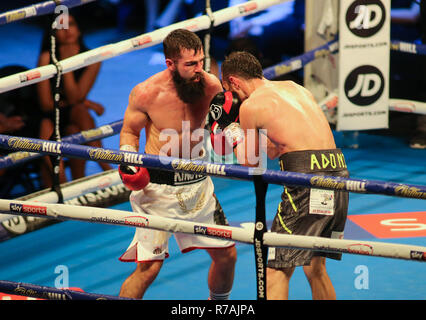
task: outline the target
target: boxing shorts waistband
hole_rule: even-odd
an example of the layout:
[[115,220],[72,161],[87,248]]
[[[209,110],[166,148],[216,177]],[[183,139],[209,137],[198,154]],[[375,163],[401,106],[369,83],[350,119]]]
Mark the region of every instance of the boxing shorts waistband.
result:
[[170,171],[157,169],[147,168],[150,176],[150,183],[160,184],[164,184],[172,186],[179,186],[193,184],[204,180],[208,177],[206,175],[187,173],[186,172]]
[[279,163],[282,171],[305,172],[305,173],[314,172],[334,171],[338,171],[347,169],[346,161],[342,152],[339,148],[334,149],[318,150],[306,150],[290,152],[284,154],[279,157]]

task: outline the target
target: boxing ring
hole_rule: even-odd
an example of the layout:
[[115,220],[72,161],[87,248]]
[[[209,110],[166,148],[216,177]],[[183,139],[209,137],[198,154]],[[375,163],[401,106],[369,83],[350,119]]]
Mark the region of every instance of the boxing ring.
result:
[[[327,177],[264,169],[256,170],[235,165],[224,164],[169,158],[162,158],[150,155],[120,151],[106,148],[102,149],[78,145],[87,142],[119,133],[121,122],[117,122],[110,125],[100,127],[94,134],[81,134],[77,136],[63,138],[61,142],[45,141],[37,139],[0,135],[0,147],[21,153],[0,159],[0,169],[27,161],[45,154],[121,164],[142,165],[146,167],[175,171],[206,174],[219,179],[235,179],[239,181],[253,181],[259,179],[274,186],[291,185],[348,191],[352,193],[389,196],[407,199],[426,200],[426,186],[421,184],[401,183],[379,180]],[[50,192],[43,196],[28,199],[0,200],[0,211],[7,214],[1,220],[11,219],[12,216],[19,216],[88,222],[95,224],[152,228],[166,231],[205,235],[199,230],[210,230],[216,226],[148,216],[139,216],[130,215],[128,210],[109,209],[56,203],[58,199],[55,193]],[[233,226],[221,227],[221,233],[209,236],[230,239],[252,245],[260,239],[265,246],[278,246],[336,252],[365,257],[383,257],[401,260],[411,260],[411,263],[426,261],[425,255],[426,247],[418,245],[377,242],[373,241],[333,239],[286,235],[264,232],[259,236],[250,222],[253,218],[242,223],[240,227]],[[160,43],[171,30],[182,27],[194,31],[207,29],[230,20],[238,16],[254,13],[281,1],[251,1],[244,5],[226,9],[204,16],[175,24],[159,30],[111,45],[95,49],[60,62],[64,73],[72,71],[90,64]],[[119,299],[115,296],[85,293],[5,280],[0,282],[0,291],[37,297],[45,299]],[[38,82],[55,76],[57,69],[50,65],[0,79],[0,93]],[[287,72],[296,70],[319,56],[316,52],[320,52],[325,55],[336,50],[335,42],[269,69],[265,70],[265,77],[272,79]],[[109,186],[121,186],[117,172],[107,173]],[[336,95],[320,104],[330,109],[337,106]],[[398,111],[423,113],[423,105],[417,102],[415,110],[397,107]],[[78,190],[72,190],[68,195],[64,186],[64,198],[69,199],[78,197]],[[86,189],[93,192],[101,184],[95,178]],[[274,192],[275,203],[280,193]],[[394,107],[401,104],[394,102]]]

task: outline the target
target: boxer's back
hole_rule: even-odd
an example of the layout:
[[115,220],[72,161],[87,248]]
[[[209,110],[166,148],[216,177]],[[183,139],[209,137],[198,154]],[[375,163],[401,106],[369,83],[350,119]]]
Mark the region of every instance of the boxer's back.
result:
[[280,155],[291,151],[329,149],[335,148],[334,138],[328,122],[321,109],[315,101],[312,95],[304,88],[291,81],[269,81],[268,83],[254,91],[247,101],[252,106],[259,108],[257,121],[258,129],[262,128],[267,130],[267,135],[277,150],[276,154]]

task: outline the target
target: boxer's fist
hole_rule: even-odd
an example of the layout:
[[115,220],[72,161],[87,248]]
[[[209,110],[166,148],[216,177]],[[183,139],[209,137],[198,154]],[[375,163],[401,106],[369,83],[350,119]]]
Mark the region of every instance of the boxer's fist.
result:
[[[225,155],[233,153],[233,146],[229,144],[226,140],[224,133],[225,132],[216,133],[216,134],[212,131],[210,134],[211,144],[213,149],[216,154],[224,156]],[[221,131],[220,127],[218,131]]]
[[[121,164],[118,169],[120,177],[123,183],[127,188],[131,190],[136,191],[140,190],[146,187],[150,181],[149,173],[147,169],[142,167],[133,166]],[[124,151],[137,152],[137,148],[135,146],[127,145],[121,145],[120,150]]]
[[228,153],[227,150],[231,152],[236,145],[243,140],[244,134],[239,126],[239,111],[241,102],[236,93],[230,91],[226,91],[217,94],[211,101],[209,111],[209,123],[211,134],[211,141],[213,148],[217,154],[224,155]]
[[141,190],[147,186],[150,181],[149,173],[146,168],[133,166],[125,165],[121,164],[118,169],[120,177],[124,185],[129,189],[135,191]]
[[210,103],[209,114],[209,124],[214,134],[218,127],[223,130],[232,123],[239,121],[239,110],[241,102],[236,93],[229,91],[224,92],[220,92],[214,97]]

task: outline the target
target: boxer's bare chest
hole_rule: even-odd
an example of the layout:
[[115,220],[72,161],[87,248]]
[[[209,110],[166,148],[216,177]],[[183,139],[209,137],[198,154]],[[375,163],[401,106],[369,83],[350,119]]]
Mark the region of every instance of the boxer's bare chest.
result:
[[209,102],[207,97],[202,97],[196,102],[192,104],[185,103],[180,100],[175,93],[160,93],[149,107],[148,114],[153,126],[154,126],[160,131],[169,129],[174,130],[179,133],[185,128],[189,127],[191,131],[198,129],[202,127],[208,111],[208,106]]

